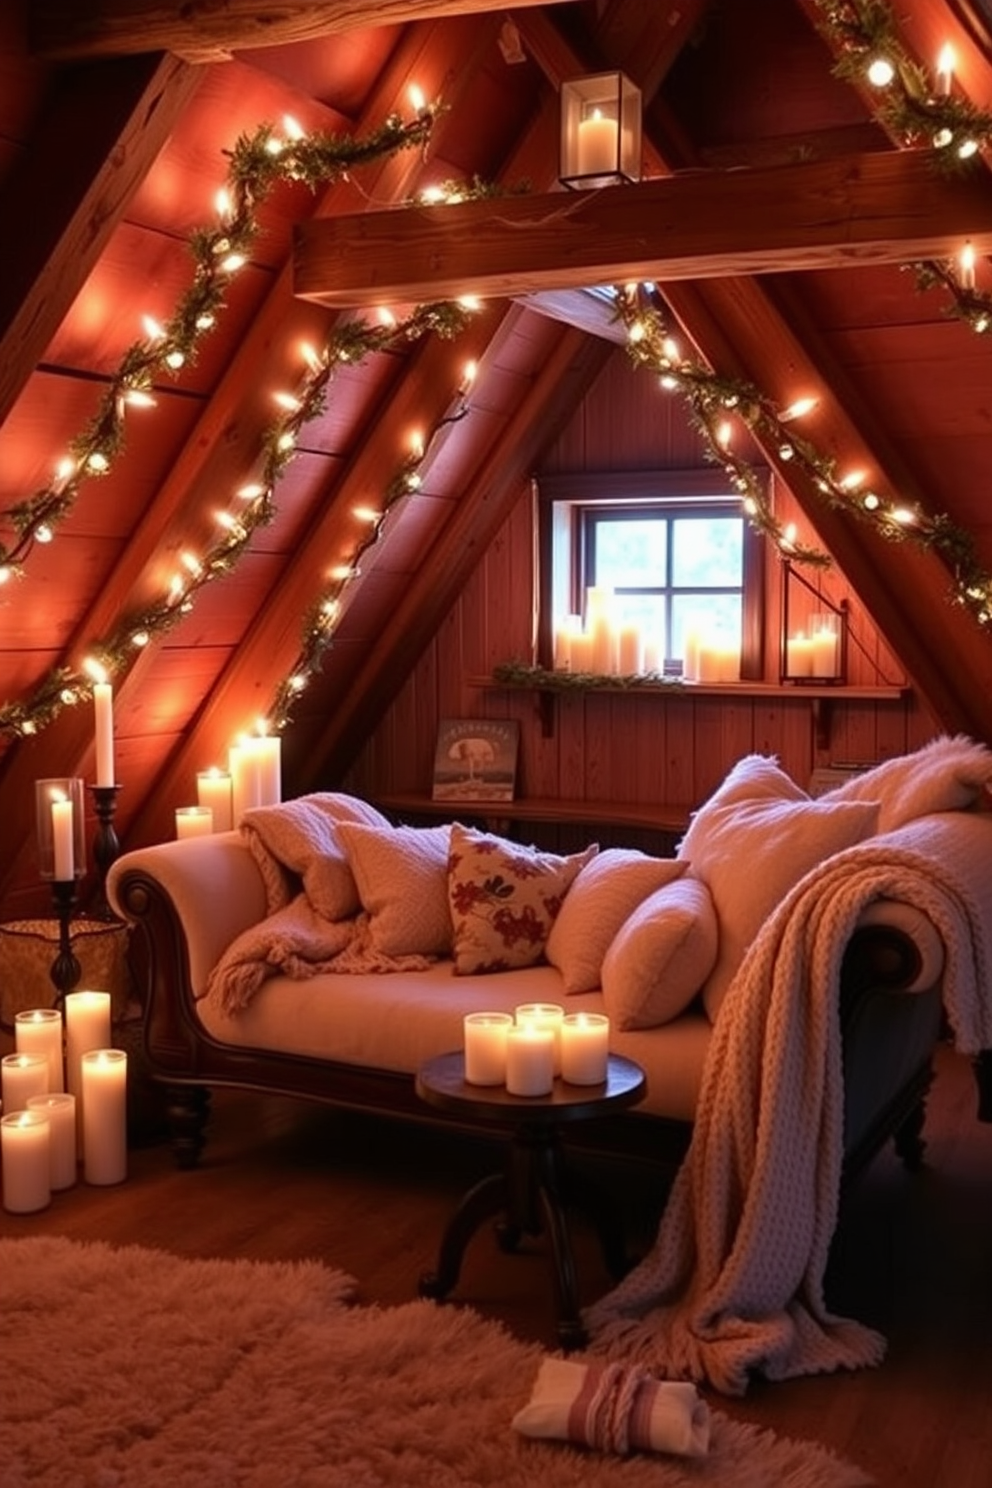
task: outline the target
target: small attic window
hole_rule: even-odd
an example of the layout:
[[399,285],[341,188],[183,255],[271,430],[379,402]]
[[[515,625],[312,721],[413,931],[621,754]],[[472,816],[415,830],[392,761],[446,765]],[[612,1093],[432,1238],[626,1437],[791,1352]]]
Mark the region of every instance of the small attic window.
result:
[[741,638],[741,678],[754,680],[763,676],[764,591],[761,540],[746,520],[739,499],[719,471],[683,471],[585,473],[543,477],[537,482],[539,571],[538,622],[538,660],[543,667],[554,665],[555,631],[566,615],[583,615],[589,588],[611,588],[616,618],[635,625],[649,641],[649,670],[679,671],[689,633],[717,626]]

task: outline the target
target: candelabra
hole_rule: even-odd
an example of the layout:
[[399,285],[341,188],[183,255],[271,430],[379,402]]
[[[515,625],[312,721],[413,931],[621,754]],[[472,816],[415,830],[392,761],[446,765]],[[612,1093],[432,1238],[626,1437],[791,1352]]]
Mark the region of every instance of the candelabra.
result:
[[111,910],[106,895],[106,878],[110,867],[120,853],[120,843],[113,824],[120,784],[96,785],[91,787],[98,825],[93,847],[93,854],[98,876],[98,898],[93,913],[94,918],[110,921],[116,919]]

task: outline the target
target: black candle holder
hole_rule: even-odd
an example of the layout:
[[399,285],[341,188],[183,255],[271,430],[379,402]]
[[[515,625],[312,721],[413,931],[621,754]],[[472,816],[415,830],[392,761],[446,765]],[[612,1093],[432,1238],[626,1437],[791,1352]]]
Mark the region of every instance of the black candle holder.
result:
[[105,786],[95,785],[91,787],[98,826],[93,847],[93,854],[98,876],[98,898],[92,913],[94,918],[109,921],[116,919],[110,908],[106,895],[106,878],[110,867],[120,853],[120,843],[113,824],[120,784]]
[[50,969],[50,977],[56,989],[55,1006],[64,1009],[66,994],[74,990],[80,979],[81,973],[80,962],[73,952],[69,928],[72,910],[76,900],[76,880],[60,880],[52,879],[51,884],[54,904],[59,927],[59,949]]

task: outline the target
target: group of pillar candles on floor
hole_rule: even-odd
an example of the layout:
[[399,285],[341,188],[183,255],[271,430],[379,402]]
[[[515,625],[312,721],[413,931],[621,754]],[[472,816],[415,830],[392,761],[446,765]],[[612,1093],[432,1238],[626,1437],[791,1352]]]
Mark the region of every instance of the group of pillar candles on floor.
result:
[[85,1182],[98,1186],[121,1183],[127,1176],[127,1051],[111,1047],[111,1000],[108,991],[84,990],[65,995],[65,1019],[57,1007],[18,1012],[15,1018],[15,1051],[2,1059],[2,1114],[0,1118],[0,1165],[4,1208],[10,1213],[30,1213],[47,1207],[53,1192],[69,1188],[76,1183],[81,1156]]
[[464,1017],[464,1058],[466,1083],[483,1086],[504,1086],[511,1095],[536,1098],[552,1092],[556,1076],[573,1085],[597,1085],[606,1081],[610,1024],[607,1015],[594,1013],[566,1013],[561,1005],[536,1003],[519,1005],[513,1014],[501,1012],[475,1012]]
[[[604,585],[587,588],[585,622],[579,614],[566,615],[556,623],[554,639],[554,670],[603,676],[660,676],[665,670],[664,647],[659,638],[647,633],[638,621],[619,618],[613,591]],[[741,648],[740,633],[717,625],[689,627],[682,642],[681,680],[696,683],[735,682],[740,678]]]
[[180,839],[229,831],[247,809],[277,804],[281,801],[281,742],[278,735],[261,734],[241,737],[229,750],[227,770],[214,767],[197,774],[197,804],[177,808],[175,814],[176,837]]

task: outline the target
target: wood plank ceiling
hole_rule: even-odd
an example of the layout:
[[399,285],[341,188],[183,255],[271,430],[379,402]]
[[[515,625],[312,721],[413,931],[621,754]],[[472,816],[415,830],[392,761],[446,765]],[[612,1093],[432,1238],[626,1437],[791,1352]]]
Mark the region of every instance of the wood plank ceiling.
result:
[[[235,139],[290,114],[305,130],[360,136],[409,111],[409,86],[445,103],[426,151],[406,150],[313,193],[300,183],[279,185],[259,208],[261,231],[197,360],[155,386],[156,407],[128,414],[126,447],[107,475],[87,481],[52,543],[32,546],[23,577],[0,587],[0,701],[31,697],[54,666],[77,671],[90,646],[161,597],[184,554],[210,543],[214,516],[257,471],[277,392],[300,384],[302,341],[322,344],[347,313],[296,297],[291,258],[293,228],[308,222],[331,234],[371,233],[385,211],[439,180],[529,181],[534,196],[512,199],[523,218],[555,193],[558,85],[567,75],[620,66],[644,89],[645,173],[696,201],[717,238],[681,247],[698,265],[660,284],[667,311],[703,359],[729,376],[751,379],[783,407],[801,392],[820,395],[814,438],[844,467],[866,467],[874,482],[968,529],[985,566],[992,566],[988,499],[992,337],[978,337],[902,270],[903,251],[941,253],[966,231],[984,252],[992,243],[992,199],[985,165],[953,182],[930,178],[877,124],[871,97],[836,77],[815,0],[763,0],[760,17],[734,0],[622,0],[497,8],[478,0],[185,5],[176,0],[20,0],[0,11],[0,215],[6,227],[0,292],[0,514],[46,486],[56,462],[80,432],[147,314],[165,321],[190,278],[189,235],[210,222]],[[416,660],[553,438],[615,349],[582,294],[508,300],[506,281],[460,337],[395,347],[338,370],[323,415],[309,423],[279,483],[274,520],[256,533],[233,575],[203,589],[191,611],[115,679],[120,829],[133,842],[162,838],[195,773],[271,703],[301,647],[301,623],[335,564],[351,562],[365,531],[354,510],[388,488],[416,430],[432,429],[450,413],[468,358],[479,363],[466,417],[448,424],[430,448],[419,489],[401,501],[363,561],[321,672],[299,701],[284,742],[285,773],[297,791],[335,780]],[[887,542],[795,480],[778,448],[762,453],[788,484],[944,725],[992,738],[992,641],[949,596],[950,574],[934,554]],[[68,706],[34,736],[0,735],[0,907],[5,918],[35,902],[33,782],[42,776],[93,773],[91,709]],[[751,182],[796,174],[848,186],[847,208],[869,180],[893,184],[886,226],[873,232],[877,262],[837,262],[836,196],[830,257],[790,262],[791,247],[757,232],[774,211],[747,194]],[[967,0],[912,0],[897,16],[904,45],[927,67],[946,41],[956,50],[955,86],[980,110],[992,105],[992,56],[987,19]],[[743,243],[761,259],[727,258]],[[854,185],[843,161],[862,157]],[[415,220],[392,210],[389,228]]]

